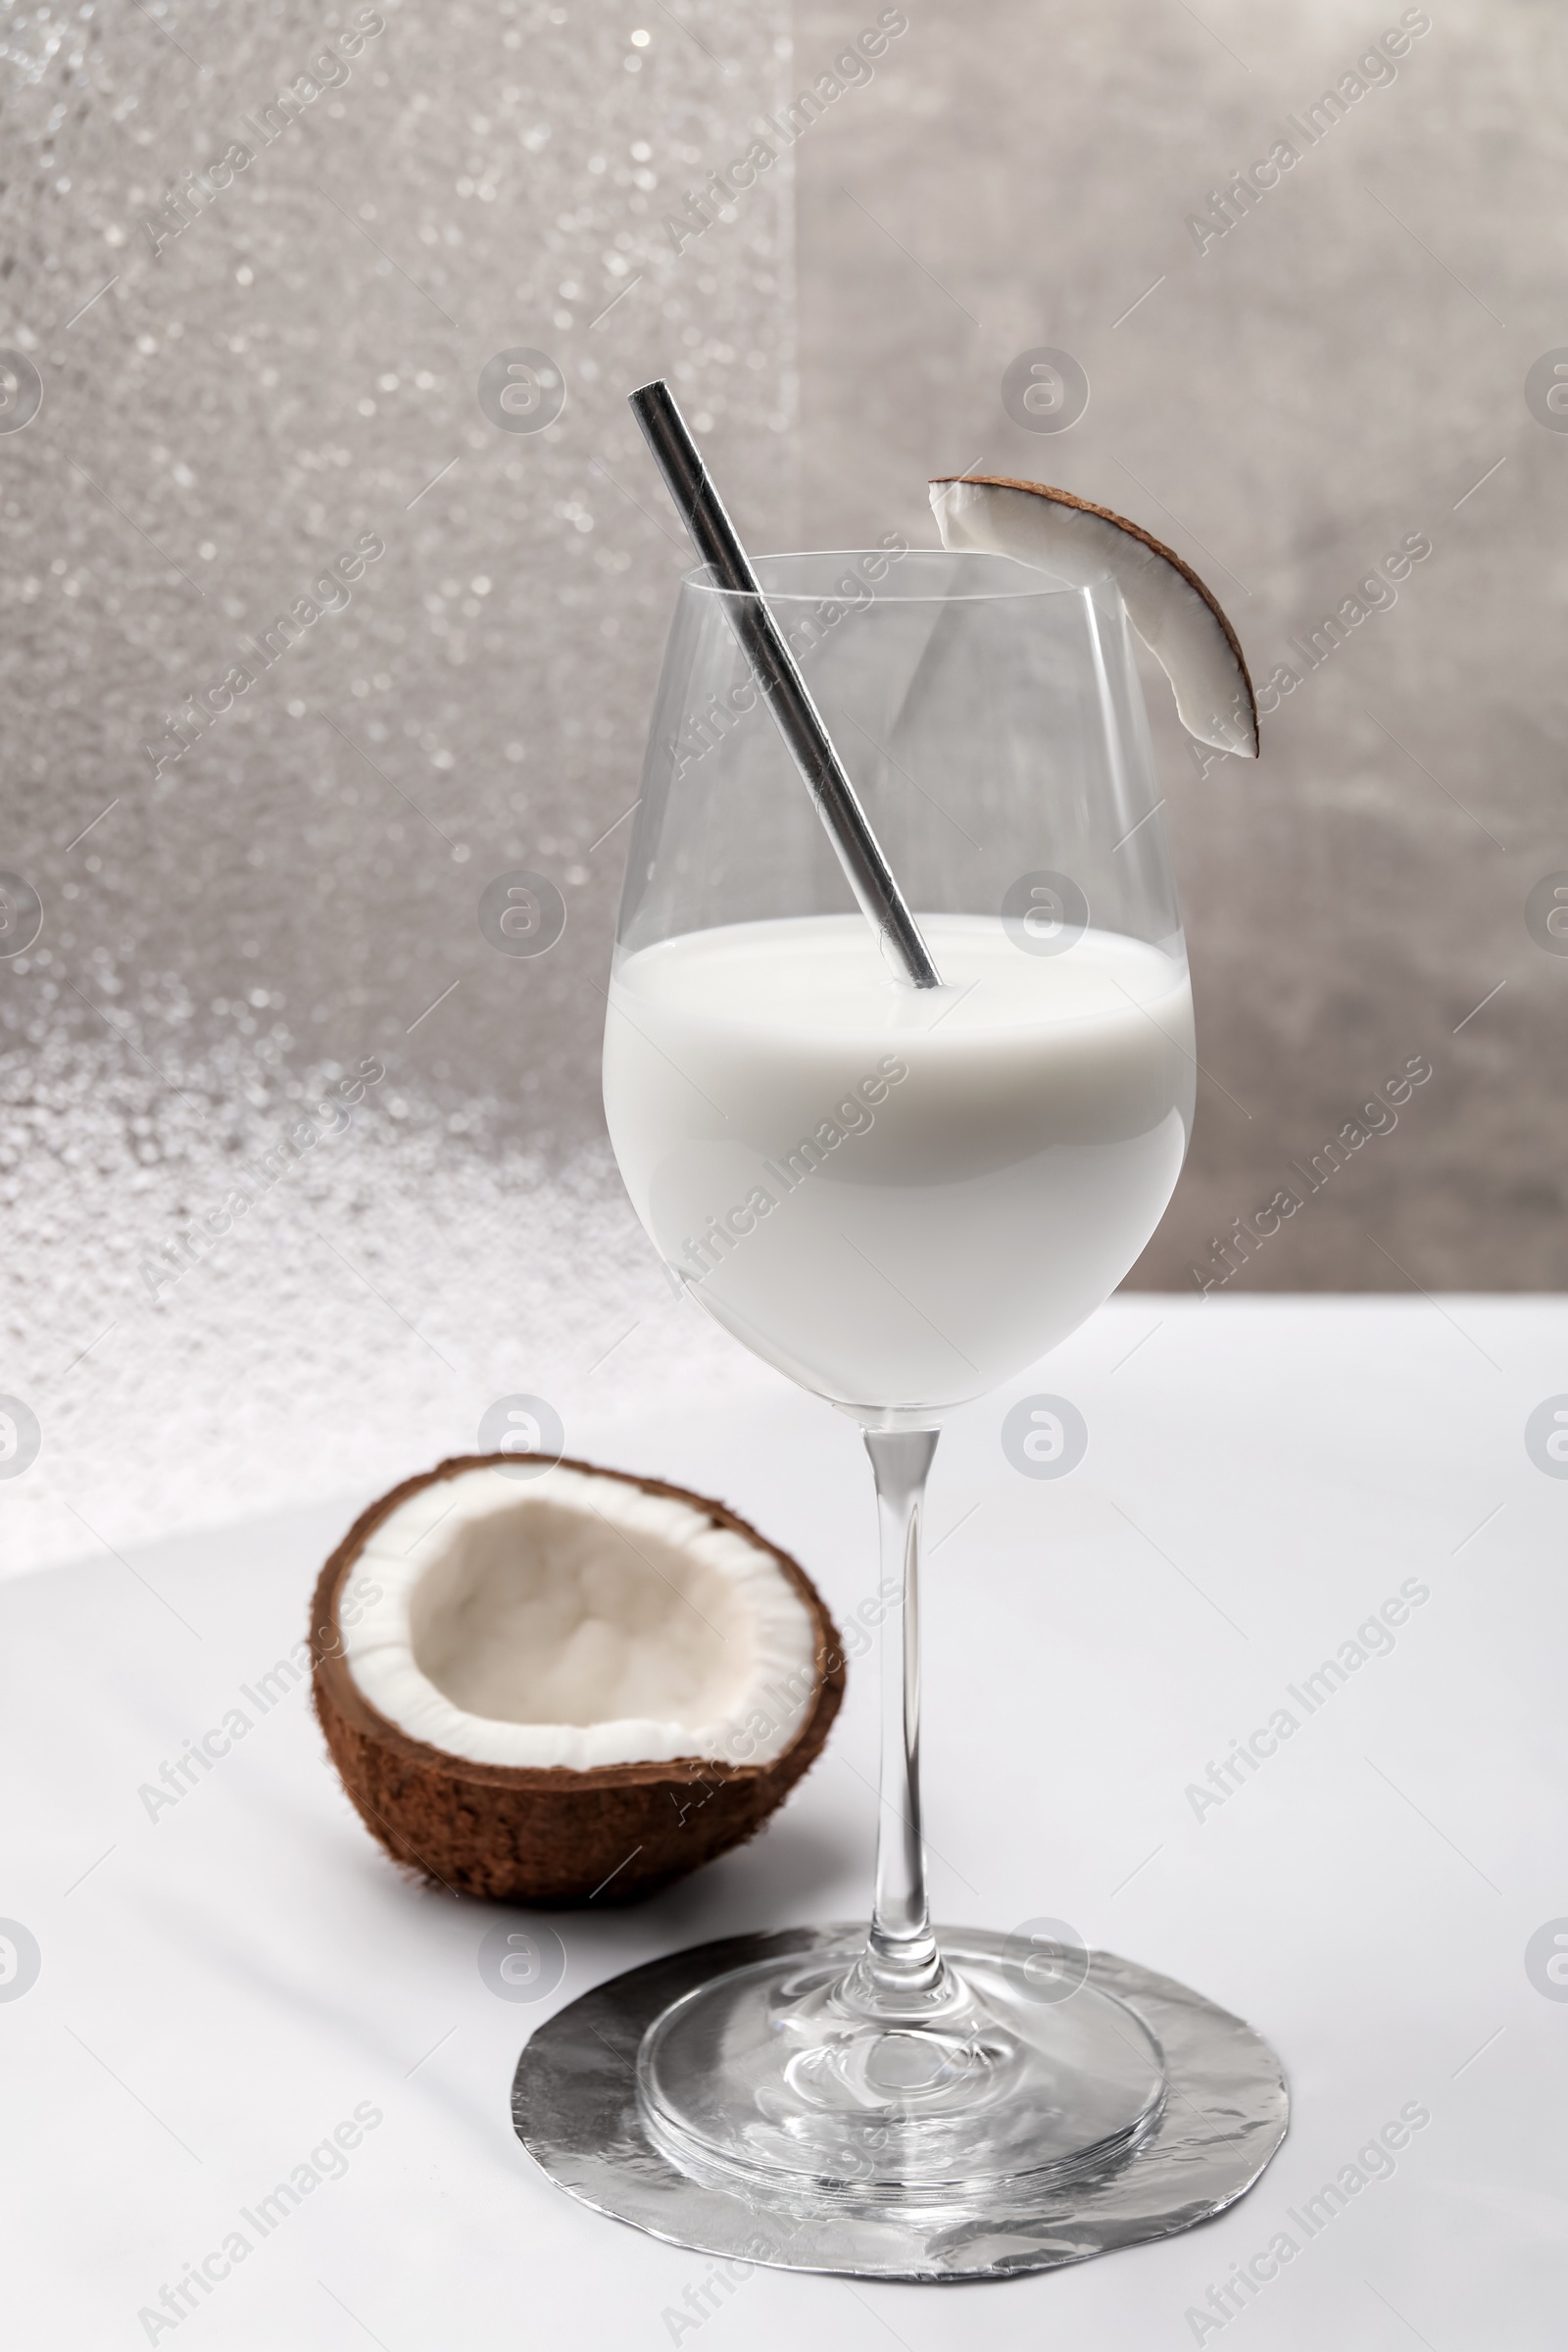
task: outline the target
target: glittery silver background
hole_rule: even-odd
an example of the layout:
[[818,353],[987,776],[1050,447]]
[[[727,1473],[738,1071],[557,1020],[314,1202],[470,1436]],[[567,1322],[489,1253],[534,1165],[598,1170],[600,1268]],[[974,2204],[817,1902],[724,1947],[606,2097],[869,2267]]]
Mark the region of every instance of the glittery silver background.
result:
[[[682,9],[388,0],[380,9],[132,5],[5,11],[0,311],[5,808],[0,863],[43,902],[37,943],[0,961],[0,1174],[7,1227],[0,1387],[38,1418],[39,1458],[0,1485],[0,1543],[11,1566],[399,1473],[473,1437],[498,1395],[541,1393],[564,1414],[658,1364],[677,1314],[688,1380],[733,1356],[666,1289],[604,1155],[596,1072],[610,932],[653,681],[682,547],[623,402],[632,384],[669,374],[760,546],[792,536],[794,402],[789,154],[677,255],[662,222],[790,96],[786,10],[774,0],[688,0]],[[518,867],[544,874],[566,904],[564,936],[537,959],[495,953],[477,919],[484,885]],[[557,422],[514,431],[477,396],[485,363],[518,348],[547,354],[566,383]],[[354,1106],[312,1110],[367,1061],[386,1070]],[[292,610],[266,668],[257,640]],[[30,368],[43,405],[19,430]],[[351,584],[355,549],[385,544]]]

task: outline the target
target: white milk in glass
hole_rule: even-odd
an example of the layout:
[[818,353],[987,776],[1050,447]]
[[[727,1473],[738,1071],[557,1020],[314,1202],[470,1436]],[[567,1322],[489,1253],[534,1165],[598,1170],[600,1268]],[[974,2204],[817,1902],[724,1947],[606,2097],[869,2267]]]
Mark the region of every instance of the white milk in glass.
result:
[[636,1210],[664,1257],[714,1316],[755,1351],[807,1387],[843,1404],[875,1408],[950,1405],[992,1391],[1072,1331],[1104,1300],[1144,1248],[1168,1201],[1184,1156],[1194,1102],[1193,1010],[1185,962],[1147,943],[1091,928],[1059,955],[1023,951],[998,918],[938,913],[919,917],[945,986],[920,993],[895,980],[864,918],[849,914],[747,922],[679,935],[622,957],[612,985],[603,1084],[612,1141]]

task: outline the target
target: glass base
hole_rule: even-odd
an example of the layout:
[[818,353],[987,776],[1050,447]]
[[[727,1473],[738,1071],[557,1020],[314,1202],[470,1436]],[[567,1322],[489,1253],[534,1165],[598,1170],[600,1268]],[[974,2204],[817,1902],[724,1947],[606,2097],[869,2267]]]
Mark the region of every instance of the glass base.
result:
[[[1077,1954],[1078,1970],[1042,1986],[1040,2032],[1051,2014],[1107,2017],[1083,1992],[1106,1995],[1118,2027],[1131,2015],[1161,2051],[1168,2091],[1151,2121],[1099,2162],[1063,2163],[1073,2132],[1035,2145],[1050,2169],[995,2178],[980,2194],[947,2201],[920,2191],[869,2197],[861,2180],[836,2196],[817,2184],[838,2173],[757,2173],[683,2152],[678,2162],[656,2138],[637,2084],[641,2055],[658,2057],[661,2030],[698,2014],[712,1989],[839,1978],[864,1933],[844,1925],[731,1937],[656,1959],[593,1986],[540,2025],[518,2059],[512,2091],[515,2132],[546,2175],[585,2207],[719,2261],[726,2293],[757,2264],[858,2278],[921,2281],[997,2278],[1043,2271],[1183,2230],[1226,2209],[1254,2182],[1285,2134],[1289,2105],[1277,2056],[1254,2031],[1197,1992],[1136,1963],[1100,1951]],[[938,1930],[941,1943],[982,1993],[991,1968],[1016,1988],[1020,1940],[969,1927]]]
[[1124,2002],[1068,1973],[1041,1972],[1037,1946],[1025,1963],[958,1936],[943,1937],[944,1975],[936,1993],[894,2013],[862,1964],[863,1945],[853,1942],[756,1962],[698,1986],[658,2016],[642,2039],[637,2071],[639,2107],[650,2141],[690,2178],[745,2193],[783,2192],[793,2202],[879,2212],[896,2203],[941,2206],[988,2200],[1006,2182],[1065,2182],[1128,2151],[1157,2122],[1167,2089],[1163,2051],[1152,2031]]

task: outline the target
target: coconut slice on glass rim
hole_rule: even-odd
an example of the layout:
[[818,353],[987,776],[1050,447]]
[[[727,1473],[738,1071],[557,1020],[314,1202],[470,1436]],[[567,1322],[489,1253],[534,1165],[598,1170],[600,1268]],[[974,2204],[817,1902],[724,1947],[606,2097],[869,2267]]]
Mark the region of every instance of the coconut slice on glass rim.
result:
[[998,553],[1053,573],[1071,586],[1088,587],[1108,573],[1120,588],[1132,624],[1167,674],[1182,724],[1198,739],[1223,752],[1255,759],[1259,749],[1258,714],[1245,657],[1229,619],[1207,586],[1176,554],[1134,522],[1061,489],[1006,477],[965,475],[932,480],[929,497],[946,548]]
[[345,1790],[372,1834],[397,1861],[463,1892],[526,1903],[624,1902],[646,1895],[753,1835],[816,1757],[844,1695],[845,1660],[831,1617],[804,1569],[722,1504],[662,1483],[565,1459],[534,1470],[509,1455],[452,1459],[394,1490],[361,1518],[323,1569],[316,1591],[312,1627],[316,1710]]

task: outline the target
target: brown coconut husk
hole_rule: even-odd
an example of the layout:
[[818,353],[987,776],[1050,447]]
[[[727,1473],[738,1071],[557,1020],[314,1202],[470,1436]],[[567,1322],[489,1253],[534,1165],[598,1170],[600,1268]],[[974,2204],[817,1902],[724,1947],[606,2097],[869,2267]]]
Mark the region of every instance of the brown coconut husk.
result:
[[722,1503],[669,1484],[564,1457],[562,1466],[683,1502],[769,1552],[808,1607],[815,1629],[815,1690],[804,1720],[783,1752],[766,1764],[733,1764],[694,1757],[575,1770],[507,1767],[458,1758],[408,1736],[376,1710],[360,1691],[344,1657],[337,1614],[341,1591],[375,1527],[421,1488],[511,1457],[469,1454],[452,1458],[395,1488],[362,1514],[321,1571],[314,1596],[311,1631],[315,1708],[344,1790],[373,1836],[398,1864],[455,1891],[530,1906],[623,1904],[638,1900],[754,1836],[815,1759],[842,1701],[847,1670],[838,1632],[815,1587],[799,1564]]

